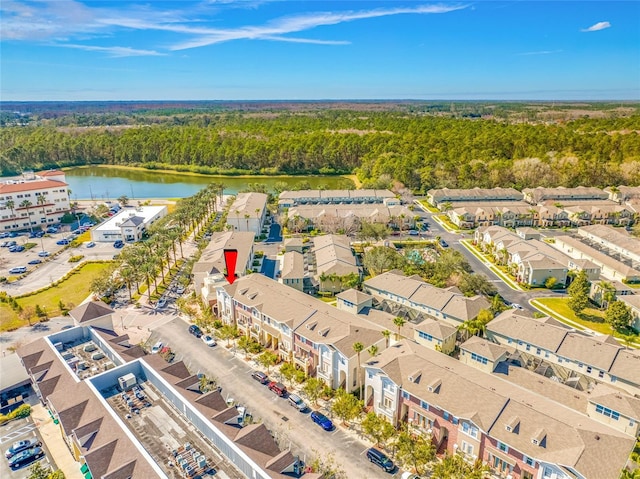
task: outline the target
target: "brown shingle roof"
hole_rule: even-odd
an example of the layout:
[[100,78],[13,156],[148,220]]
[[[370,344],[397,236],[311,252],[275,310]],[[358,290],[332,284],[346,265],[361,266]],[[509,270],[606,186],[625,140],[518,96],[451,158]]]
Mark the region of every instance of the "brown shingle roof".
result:
[[90,301],[79,306],[70,311],[69,314],[76,322],[81,323],[87,322],[113,313],[115,311],[101,301]]

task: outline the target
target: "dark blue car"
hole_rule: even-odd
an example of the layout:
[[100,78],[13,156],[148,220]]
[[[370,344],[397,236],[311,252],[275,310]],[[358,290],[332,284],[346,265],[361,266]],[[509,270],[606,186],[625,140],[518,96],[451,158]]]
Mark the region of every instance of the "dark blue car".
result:
[[333,430],[334,426],[331,420],[324,415],[318,411],[313,411],[310,415],[311,419],[317,424],[321,426],[324,430],[329,431]]

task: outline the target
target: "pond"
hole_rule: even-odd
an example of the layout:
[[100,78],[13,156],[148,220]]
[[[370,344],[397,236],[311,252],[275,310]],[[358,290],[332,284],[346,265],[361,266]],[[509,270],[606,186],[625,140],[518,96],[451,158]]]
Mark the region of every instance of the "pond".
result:
[[353,182],[347,178],[336,176],[248,176],[244,177],[196,175],[125,168],[91,166],[65,169],[67,183],[72,192],[71,199],[99,199],[103,200],[114,199],[124,195],[132,199],[163,198],[181,198],[191,196],[212,182],[225,184],[224,194],[234,194],[246,188],[249,183],[258,183],[265,184],[268,190],[272,191],[277,182],[284,182],[292,189],[305,180],[312,188],[336,189],[353,188]]

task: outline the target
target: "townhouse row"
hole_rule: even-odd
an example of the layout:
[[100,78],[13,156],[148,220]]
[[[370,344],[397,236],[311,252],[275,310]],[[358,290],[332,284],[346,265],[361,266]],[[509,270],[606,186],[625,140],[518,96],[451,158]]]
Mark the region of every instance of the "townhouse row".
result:
[[[396,426],[407,424],[412,433],[429,436],[440,453],[462,453],[469,461],[480,459],[490,466],[493,476],[515,479],[617,479],[634,446],[640,409],[640,399],[622,396],[613,391],[603,391],[596,396],[589,396],[518,367],[504,368],[501,374],[491,374],[407,340],[402,340],[363,365],[365,371],[365,400],[373,410]],[[615,416],[611,409],[602,404],[625,403],[630,411],[628,415]],[[615,422],[624,423],[626,428],[616,427]],[[481,364],[476,356],[471,361]]]

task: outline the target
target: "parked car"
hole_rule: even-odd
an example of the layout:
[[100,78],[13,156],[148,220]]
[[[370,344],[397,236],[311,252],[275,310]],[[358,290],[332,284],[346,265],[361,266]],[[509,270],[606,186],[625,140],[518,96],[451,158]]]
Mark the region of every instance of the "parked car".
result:
[[10,236],[9,232],[4,232],[0,233],[0,239],[7,238]]
[[87,243],[86,244],[86,248],[92,248],[96,246],[95,242],[91,241]]
[[200,338],[203,334],[200,328],[196,325],[192,325],[190,326],[189,327],[189,333],[192,334],[198,338]]
[[307,406],[305,402],[298,396],[294,394],[290,394],[288,397],[288,401],[291,406],[299,410],[299,411],[303,411],[307,409]]
[[331,420],[319,411],[313,411],[310,416],[313,422],[321,426],[324,430],[329,431],[333,430],[334,426]]
[[50,234],[53,234],[58,232],[58,229],[56,227],[50,226],[51,227],[47,227],[46,232]]
[[66,245],[70,244],[71,241],[69,239],[65,238],[60,240],[59,240],[55,243],[58,245]]
[[287,393],[286,387],[281,383],[273,381],[269,383],[268,388],[279,396],[281,397],[285,397]]
[[122,248],[124,245],[123,241],[121,240],[116,240],[113,245],[116,248]]
[[375,448],[370,448],[367,452],[367,457],[369,461],[379,466],[386,472],[391,473],[395,468],[395,466],[391,459],[382,452]]
[[42,445],[42,444],[38,439],[34,437],[34,438],[18,441],[13,443],[9,449],[5,453],[5,458],[9,459],[20,452],[33,447],[38,447]]
[[448,243],[444,240],[442,238],[439,242],[440,246],[444,248],[448,247]]
[[521,310],[525,309],[519,304],[517,303],[512,303],[511,306],[511,308]]
[[163,308],[167,305],[167,301],[165,297],[164,299],[163,297],[159,299],[156,305],[156,308],[159,309]]
[[183,286],[178,286],[176,289],[176,293],[180,295],[184,293],[185,291],[185,287]]
[[34,259],[28,262],[29,265],[34,265],[41,264],[42,262],[42,260],[38,259]]
[[25,249],[25,247],[21,245],[14,245],[16,246],[11,246],[9,249],[10,252],[23,252]]
[[419,479],[421,478],[417,475],[407,471],[408,472],[403,472],[402,476],[401,474],[401,479]]
[[208,346],[211,347],[216,346],[217,343],[216,342],[214,338],[208,335],[205,335],[201,336],[202,341]]
[[164,344],[160,341],[156,342],[158,343],[155,343],[151,350],[151,354],[156,354],[162,349],[163,345]]
[[41,257],[46,257],[50,256],[50,253],[47,251],[42,251],[38,253],[38,256]]
[[257,380],[259,382],[262,384],[266,384],[269,380],[268,376],[264,373],[260,371],[253,371],[251,375],[253,379]]
[[21,274],[26,273],[27,269],[27,267],[23,266],[18,266],[20,267],[15,267],[9,270],[9,273],[12,274]]
[[417,230],[416,230],[413,229],[408,231],[408,234],[412,236],[417,236],[419,234]]
[[16,469],[20,467],[44,456],[45,454],[43,450],[39,447],[33,447],[35,448],[28,449],[21,452],[12,457],[9,461],[9,465],[11,469]]

